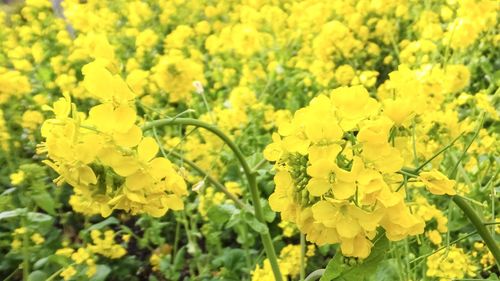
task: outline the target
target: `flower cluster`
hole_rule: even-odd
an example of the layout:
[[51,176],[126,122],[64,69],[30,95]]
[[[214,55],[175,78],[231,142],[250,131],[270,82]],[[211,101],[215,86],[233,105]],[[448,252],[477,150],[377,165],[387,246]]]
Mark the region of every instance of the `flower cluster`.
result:
[[[118,259],[124,256],[127,252],[125,247],[115,242],[116,234],[113,230],[107,230],[103,232],[96,229],[90,232],[92,242],[80,247],[76,250],[70,247],[65,247],[58,249],[54,254],[58,256],[65,257],[73,262],[67,266],[59,275],[65,280],[70,280],[76,277],[75,275],[84,273],[86,278],[91,278],[97,273],[97,266],[96,262],[100,256],[112,259]],[[126,235],[122,235],[122,240],[126,241]]]
[[404,192],[401,188],[402,176],[396,173],[402,168],[404,160],[399,151],[390,144],[389,137],[394,122],[380,113],[381,105],[371,97],[363,86],[335,88],[329,95],[321,95],[313,99],[308,106],[297,111],[292,121],[280,126],[273,143],[268,146],[264,152],[266,159],[275,162],[276,173],[275,178],[276,189],[269,199],[271,207],[276,211],[281,212],[282,219],[296,223],[299,229],[307,235],[307,239],[320,245],[325,244],[340,243],[343,255],[364,258],[368,256],[378,227],[382,227],[390,240],[401,240],[407,236],[422,233],[424,228],[424,221],[419,217],[412,214],[404,199]]
[[[285,281],[288,277],[292,278],[296,278],[300,274],[301,245],[296,245],[290,244],[283,248],[280,253],[278,260],[278,264],[281,272]],[[252,281],[271,281],[275,280],[271,269],[271,265],[268,259],[265,259],[262,267],[258,265],[252,272]],[[310,257],[314,255],[314,248],[309,248],[306,254],[305,260]]]
[[42,127],[42,135],[46,140],[39,148],[38,153],[47,153],[48,159],[44,161],[61,176],[55,181],[59,183],[66,182],[73,186],[75,193],[71,200],[76,211],[88,214],[99,213],[104,216],[110,215],[113,209],[121,209],[135,213],[146,213],[156,216],[163,216],[168,209],[178,210],[183,208],[182,196],[187,193],[185,182],[170,161],[162,157],[156,157],[159,148],[154,138],[144,136],[137,122],[137,115],[133,104],[135,95],[119,75],[111,73],[106,66],[110,63],[104,60],[97,60],[82,67],[82,71],[85,76],[83,83],[90,94],[99,99],[101,103],[92,107],[87,116],[76,108],[67,95],[54,103],[50,109],[56,117],[45,121]]
[[472,262],[472,258],[466,253],[465,254],[464,249],[453,246],[445,250],[439,251],[427,258],[427,266],[428,268],[426,274],[429,277],[437,277],[439,281],[447,281],[459,279],[464,279],[466,276],[475,278],[478,267]]

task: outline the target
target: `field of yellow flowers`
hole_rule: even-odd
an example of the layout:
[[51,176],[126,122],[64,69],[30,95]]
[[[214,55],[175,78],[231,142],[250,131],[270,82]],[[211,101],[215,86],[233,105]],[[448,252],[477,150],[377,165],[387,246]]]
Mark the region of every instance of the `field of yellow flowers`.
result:
[[120,281],[211,280],[292,281],[441,281],[500,280],[500,142],[500,2],[488,0],[168,0],[0,0],[0,279],[7,281],[103,280]]

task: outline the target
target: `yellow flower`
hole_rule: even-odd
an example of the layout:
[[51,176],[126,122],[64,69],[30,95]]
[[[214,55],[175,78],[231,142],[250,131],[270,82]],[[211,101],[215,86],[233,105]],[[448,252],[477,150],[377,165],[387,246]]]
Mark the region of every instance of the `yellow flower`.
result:
[[92,230],[91,232],[92,244],[87,245],[87,249],[91,252],[97,254],[113,259],[117,259],[123,257],[127,253],[125,248],[119,244],[116,244],[114,240],[115,235],[114,231],[110,230],[104,232],[104,238],[103,240],[101,231],[97,230]]
[[16,250],[22,247],[22,242],[18,239],[13,239],[11,243],[11,248],[14,250]]
[[340,122],[340,127],[345,131],[351,130],[357,126],[359,122],[377,113],[379,109],[379,106],[375,99],[371,98],[366,89],[362,86],[355,86],[351,87],[341,87],[334,90],[331,93],[332,104],[337,107],[337,115]]
[[23,128],[30,130],[34,130],[38,128],[39,125],[43,123],[44,119],[43,115],[40,113],[41,112],[28,110],[23,113],[22,118],[22,124]]
[[24,171],[20,170],[19,171],[10,175],[10,180],[12,185],[17,185],[21,184],[24,180],[25,179],[25,175]]
[[426,233],[426,235],[433,244],[438,246],[441,245],[442,241],[442,238],[440,233],[436,230],[431,230]]
[[111,102],[119,104],[126,104],[130,101],[135,98],[135,94],[130,89],[123,79],[119,75],[115,74],[113,75],[106,67],[106,61],[100,60],[96,60],[82,67],[82,72],[84,76],[83,86],[94,96],[104,102]]
[[70,280],[77,272],[73,266],[69,266],[60,273],[60,276],[66,281],[66,280]]
[[67,248],[62,248],[57,250],[55,253],[57,255],[69,257],[73,254],[74,250],[74,249],[66,247]]
[[389,117],[396,125],[400,126],[406,123],[414,114],[413,107],[409,99],[399,99],[391,100],[393,99],[384,100],[384,105],[383,110],[385,115]]
[[37,245],[41,245],[40,244],[44,243],[45,240],[43,236],[42,237],[39,233],[35,233],[31,236],[31,240]]
[[436,277],[441,279],[439,280],[449,280],[464,279],[466,276],[475,278],[478,267],[473,262],[470,256],[464,252],[464,250],[453,245],[446,250],[442,250],[435,253],[427,258],[427,268],[426,275],[429,277]]
[[71,255],[71,259],[77,263],[77,264],[81,264],[91,257],[90,256],[90,255],[86,248],[79,248],[78,250]]
[[15,229],[13,234],[16,235],[22,235],[26,233],[27,233],[27,228],[25,227],[19,227],[21,228],[17,228]]
[[355,76],[355,72],[353,68],[349,65],[341,65],[336,69],[335,74],[335,78],[340,85],[344,86],[348,86],[352,80]]
[[434,169],[429,172],[421,172],[419,176],[419,180],[423,182],[428,190],[432,193],[436,195],[442,195],[446,194],[450,195],[454,195],[457,193],[454,189],[456,182],[447,178],[444,174],[435,169]]

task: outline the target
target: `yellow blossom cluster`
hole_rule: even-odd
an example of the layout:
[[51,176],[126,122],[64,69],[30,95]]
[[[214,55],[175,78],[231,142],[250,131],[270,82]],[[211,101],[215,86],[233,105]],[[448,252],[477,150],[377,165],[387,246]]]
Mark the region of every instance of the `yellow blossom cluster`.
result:
[[85,76],[83,83],[90,94],[97,98],[101,103],[92,107],[87,114],[77,111],[76,106],[67,95],[55,102],[50,109],[56,117],[45,121],[42,127],[42,135],[46,140],[39,148],[38,153],[47,153],[48,158],[45,162],[61,176],[55,181],[59,183],[66,182],[73,186],[75,193],[72,198],[75,210],[88,214],[99,213],[104,216],[110,215],[113,209],[121,209],[135,213],[146,213],[156,216],[163,216],[168,209],[178,210],[183,208],[182,196],[187,193],[186,184],[170,161],[162,157],[156,157],[159,148],[154,138],[144,136],[139,126],[134,105],[134,94],[123,79],[117,74],[112,74],[106,66],[110,62],[103,60],[97,60],[82,67],[82,71]]
[[[70,247],[65,247],[58,249],[55,253],[55,255],[67,257],[73,262],[63,270],[60,275],[65,280],[70,280],[77,274],[83,271],[88,278],[93,277],[97,270],[96,263],[99,255],[110,259],[118,259],[124,256],[127,252],[126,248],[122,245],[115,242],[116,234],[113,230],[109,230],[103,231],[95,229],[90,232],[91,242],[84,245],[76,250]],[[122,235],[122,238],[125,242],[127,235]]]
[[[289,277],[293,279],[297,277],[300,273],[301,253],[301,246],[297,245],[289,244],[282,249],[279,256],[278,261],[279,267],[285,281]],[[252,272],[252,281],[271,281],[275,280],[271,269],[271,265],[268,259],[264,259],[262,267],[259,264]],[[314,248],[310,248],[308,251],[308,255],[306,255],[305,260],[307,260],[307,257],[314,255]]]
[[92,244],[88,244],[87,247],[93,253],[113,259],[116,259],[121,257],[127,253],[126,249],[121,245],[115,243],[115,235],[114,231],[108,230],[103,233],[98,230],[92,230],[90,234],[92,239]]
[[461,248],[454,246],[437,252],[427,258],[427,267],[426,275],[429,277],[436,277],[440,281],[448,281],[467,278],[466,277],[476,277],[477,266],[472,261],[471,257]]
[[399,151],[389,143],[389,134],[394,124],[392,120],[381,114],[381,106],[375,99],[371,98],[365,88],[360,86],[338,88],[332,91],[329,96],[323,95],[314,98],[309,105],[296,112],[292,121],[281,125],[273,138],[274,142],[265,149],[264,154],[267,159],[275,162],[276,174],[274,180],[277,187],[269,199],[272,209],[281,213],[282,219],[296,223],[300,231],[305,233],[308,240],[321,245],[325,244],[340,243],[343,255],[365,258],[369,255],[372,245],[371,241],[377,233],[377,226],[385,229],[387,237],[392,240],[399,240],[411,235],[422,233],[424,228],[424,221],[419,217],[412,214],[404,199],[404,193],[400,188],[401,176],[396,173],[401,169],[404,161]]

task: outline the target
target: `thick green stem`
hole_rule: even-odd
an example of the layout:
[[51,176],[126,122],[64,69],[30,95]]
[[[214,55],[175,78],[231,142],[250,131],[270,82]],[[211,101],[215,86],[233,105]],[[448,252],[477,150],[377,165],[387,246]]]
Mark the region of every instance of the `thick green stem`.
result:
[[[263,209],[260,202],[260,197],[255,174],[249,166],[244,156],[236,144],[223,132],[214,126],[199,120],[188,118],[170,118],[166,119],[162,119],[148,122],[143,126],[144,131],[154,127],[158,127],[170,125],[180,125],[201,127],[209,131],[214,134],[227,144],[233,152],[241,165],[247,178],[254,208],[256,218],[262,223],[267,225],[263,213]],[[276,281],[282,281],[283,279],[279,267],[276,254],[272,243],[272,239],[268,231],[267,231],[261,235],[261,239],[268,259],[269,259]]]
[[495,259],[497,264],[500,268],[500,249],[498,244],[490,233],[485,226],[484,223],[478,215],[466,201],[461,197],[457,195],[453,197],[453,201],[463,212],[474,226],[479,234],[482,238]]

